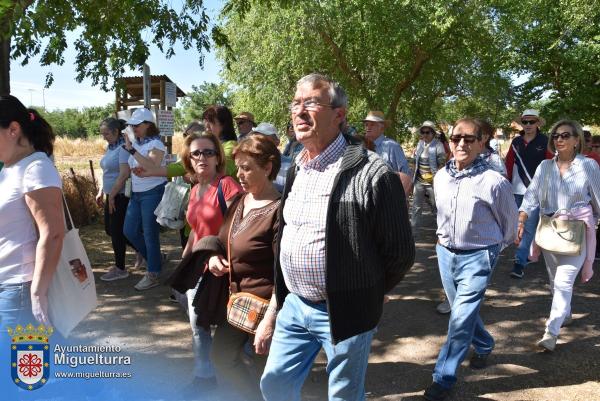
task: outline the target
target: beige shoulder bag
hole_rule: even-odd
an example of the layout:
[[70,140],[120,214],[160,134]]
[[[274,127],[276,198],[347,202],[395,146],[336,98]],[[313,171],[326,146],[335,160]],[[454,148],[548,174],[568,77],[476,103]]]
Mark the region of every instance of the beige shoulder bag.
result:
[[[561,255],[573,256],[580,255],[585,233],[585,224],[583,221],[569,218],[565,219],[559,216],[570,213],[568,208],[558,210],[551,216],[541,214],[535,234],[535,242],[544,250]],[[548,205],[547,200],[548,184],[550,173],[547,169],[544,175],[544,179],[542,193],[542,199],[540,203],[540,211],[542,212]]]

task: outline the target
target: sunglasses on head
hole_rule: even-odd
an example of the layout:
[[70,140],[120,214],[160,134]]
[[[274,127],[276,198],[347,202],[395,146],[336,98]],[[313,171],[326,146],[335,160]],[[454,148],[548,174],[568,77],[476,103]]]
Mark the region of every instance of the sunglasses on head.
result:
[[561,133],[553,133],[550,137],[554,140],[558,140],[558,138],[565,140],[569,139],[573,134],[569,132],[565,132]]
[[206,149],[202,150],[198,149],[191,152],[190,153],[191,157],[196,158],[200,158],[200,156],[203,156],[207,158],[213,157],[217,154],[216,150],[212,149]]
[[533,125],[537,123],[539,121],[537,120],[521,120],[522,125]]
[[455,144],[459,144],[462,139],[465,143],[470,144],[474,143],[478,139],[476,136],[472,135],[454,135],[450,137],[450,141]]

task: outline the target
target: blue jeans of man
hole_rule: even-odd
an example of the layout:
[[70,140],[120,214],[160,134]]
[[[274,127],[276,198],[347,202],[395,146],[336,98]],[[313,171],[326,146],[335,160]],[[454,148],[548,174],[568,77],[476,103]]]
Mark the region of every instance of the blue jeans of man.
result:
[[154,211],[160,202],[164,192],[165,184],[161,184],[151,189],[143,192],[133,192],[128,205],[123,230],[126,237],[147,262],[147,271],[158,274],[161,270],[161,258],[159,228]]
[[479,250],[461,251],[452,251],[438,243],[436,250],[442,283],[448,299],[451,305],[447,339],[440,352],[433,373],[433,381],[447,388],[451,388],[457,380],[456,371],[466,356],[471,344],[477,354],[488,354],[494,349],[494,340],[485,328],[479,313],[480,307],[497,261],[500,248],[500,244]]
[[364,383],[371,343],[375,329],[357,335],[335,344],[331,340],[329,316],[326,303],[313,303],[294,294],[289,294],[279,312],[266,366],[261,381],[261,390],[265,401],[299,401],[302,386],[321,347],[325,350],[328,362],[326,369],[329,377],[328,392],[330,401],[365,401]]
[[[525,266],[529,263],[528,259],[531,243],[533,242],[539,219],[539,208],[536,208],[528,217],[525,223],[524,228],[523,236],[515,254],[515,263]],[[514,194],[517,207],[521,206],[523,199],[523,195]]]

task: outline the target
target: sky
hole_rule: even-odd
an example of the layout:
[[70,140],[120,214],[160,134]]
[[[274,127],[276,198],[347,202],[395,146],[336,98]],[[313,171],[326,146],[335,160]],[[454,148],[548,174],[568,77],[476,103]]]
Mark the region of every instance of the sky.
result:
[[[90,80],[86,79],[80,83],[76,81],[74,41],[76,33],[67,34],[69,45],[65,53],[65,62],[62,66],[54,65],[43,67],[39,65],[39,57],[31,59],[27,66],[21,66],[19,60],[12,60],[10,75],[11,94],[17,97],[27,106],[45,106],[47,110],[96,106],[103,106],[114,101],[115,96],[114,92],[103,92],[99,86],[93,87]],[[192,85],[198,85],[204,82],[218,82],[221,66],[212,52],[205,55],[203,69],[198,65],[199,55],[195,49],[185,50],[178,43],[175,47],[175,55],[167,60],[156,46],[152,46],[148,64],[152,75],[166,75],[185,92],[191,90]],[[219,0],[207,0],[205,2],[208,14],[213,18],[219,11]],[[45,79],[48,72],[53,72],[54,81],[50,88],[44,89]],[[141,76],[141,72],[135,71],[128,71],[125,76]]]

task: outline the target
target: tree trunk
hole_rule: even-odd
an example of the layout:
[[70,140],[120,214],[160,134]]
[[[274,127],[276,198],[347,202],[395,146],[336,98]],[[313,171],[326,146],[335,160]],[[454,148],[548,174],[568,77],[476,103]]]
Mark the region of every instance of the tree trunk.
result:
[[10,44],[11,40],[9,36],[4,37],[0,34],[0,96],[4,96],[10,94]]

